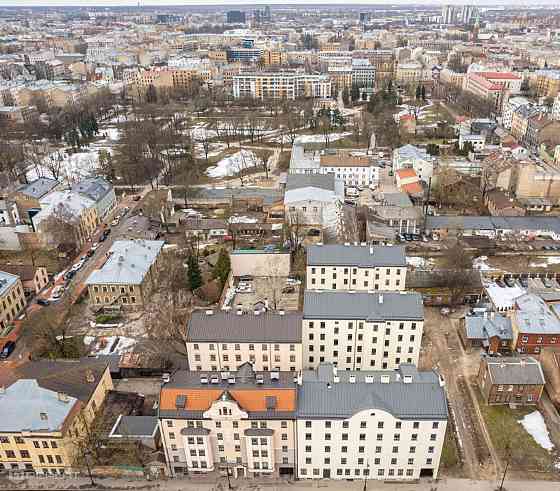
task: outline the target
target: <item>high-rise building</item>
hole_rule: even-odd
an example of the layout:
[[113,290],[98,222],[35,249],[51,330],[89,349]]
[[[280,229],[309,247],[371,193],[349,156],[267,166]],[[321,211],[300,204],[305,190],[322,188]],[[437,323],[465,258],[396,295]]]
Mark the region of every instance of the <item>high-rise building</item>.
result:
[[245,12],[236,10],[231,10],[233,11],[228,11],[226,14],[226,23],[231,24],[244,24],[246,21],[246,16]]
[[450,5],[446,5],[442,7],[442,24],[461,24],[465,25],[474,24],[478,17],[478,7],[471,5],[458,6]]

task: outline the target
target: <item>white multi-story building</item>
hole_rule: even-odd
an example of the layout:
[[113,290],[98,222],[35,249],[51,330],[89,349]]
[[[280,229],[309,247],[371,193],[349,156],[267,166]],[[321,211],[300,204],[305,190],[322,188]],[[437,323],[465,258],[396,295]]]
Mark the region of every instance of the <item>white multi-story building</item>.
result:
[[243,73],[233,76],[233,94],[235,98],[249,97],[260,99],[288,99],[293,100],[299,97],[327,98],[331,96],[331,82],[328,75],[302,73],[281,71],[282,72],[275,72]]
[[303,368],[313,369],[322,363],[332,363],[343,370],[393,370],[403,363],[417,364],[423,330],[424,316],[422,298],[418,293],[394,292],[369,292],[306,290],[304,298],[304,308],[302,330],[303,358]]
[[312,245],[307,248],[306,288],[318,290],[394,290],[404,290],[406,277],[407,266],[404,246],[374,246],[334,245]]
[[512,121],[514,112],[518,107],[523,106],[527,106],[532,105],[530,101],[524,97],[520,96],[510,97],[505,100],[503,104],[502,113],[502,126],[507,129],[510,130],[512,126]]
[[357,58],[352,60],[352,84],[361,87],[375,87],[375,67],[370,63],[369,59],[365,58]]
[[560,120],[560,93],[555,99],[553,104],[552,111],[552,118],[555,120]]
[[191,370],[202,371],[235,371],[245,362],[250,362],[256,370],[263,371],[275,370],[280,371],[300,371],[302,366],[301,322],[302,314],[298,312],[288,312],[249,314],[239,312],[217,312],[207,310],[193,312],[187,326],[186,348]]
[[437,478],[448,417],[447,402],[442,380],[434,370],[421,372],[411,365],[401,365],[398,370],[391,372],[367,371],[340,371],[328,364],[323,364],[313,371],[304,371],[299,381],[297,421],[297,474],[299,479],[346,479],[413,480],[423,477]]
[[247,363],[232,372],[209,372],[177,371],[160,391],[159,416],[163,447],[171,475],[180,476],[187,474],[209,474],[227,471],[235,477],[280,476],[295,476],[296,453],[295,422],[297,406],[297,386],[294,382],[294,372],[255,372],[251,364]]

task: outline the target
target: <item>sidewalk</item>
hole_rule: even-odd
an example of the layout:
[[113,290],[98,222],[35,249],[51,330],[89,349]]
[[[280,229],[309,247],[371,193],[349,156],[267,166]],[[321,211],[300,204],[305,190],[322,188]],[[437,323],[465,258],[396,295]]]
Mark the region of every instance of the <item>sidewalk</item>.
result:
[[[47,490],[78,489],[86,490],[95,489],[114,489],[188,491],[224,491],[229,488],[225,477],[216,482],[210,482],[194,479],[176,479],[153,481],[130,479],[95,478],[97,488],[91,488],[89,478],[32,478],[22,481],[16,481],[4,480],[0,481],[0,489],[43,489]],[[496,491],[499,483],[492,481],[474,481],[466,479],[443,479],[436,482],[429,480],[423,480],[418,483],[388,483],[372,480],[367,482],[367,490],[372,491]],[[232,488],[238,491],[307,491],[318,489],[337,491],[362,491],[364,487],[364,481],[299,481],[294,483],[262,482],[258,483],[252,480],[244,480],[240,481],[232,480]],[[556,491],[560,489],[560,481],[510,481],[506,480],[504,484],[504,491]]]

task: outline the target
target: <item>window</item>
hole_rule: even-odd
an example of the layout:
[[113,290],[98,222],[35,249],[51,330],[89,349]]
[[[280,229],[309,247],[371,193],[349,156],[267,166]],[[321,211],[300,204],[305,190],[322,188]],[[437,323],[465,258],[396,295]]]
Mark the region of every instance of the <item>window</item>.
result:
[[411,446],[409,450],[409,453],[415,453],[416,449],[416,447],[415,446]]
[[48,443],[47,441],[42,441],[42,447],[45,448],[49,448]]
[[30,455],[28,451],[26,450],[21,450],[20,452],[21,458],[30,458]]

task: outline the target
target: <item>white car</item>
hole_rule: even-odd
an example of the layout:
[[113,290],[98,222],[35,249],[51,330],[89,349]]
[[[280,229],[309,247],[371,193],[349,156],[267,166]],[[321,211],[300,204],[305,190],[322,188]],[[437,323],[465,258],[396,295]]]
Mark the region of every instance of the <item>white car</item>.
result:
[[52,292],[52,298],[56,299],[60,298],[63,295],[64,291],[64,287],[61,285],[59,285],[55,287]]
[[83,266],[85,264],[85,260],[82,259],[77,263],[72,266],[71,270],[76,272],[80,270]]
[[120,219],[116,218],[111,222],[111,226],[117,226],[119,224],[119,220]]

